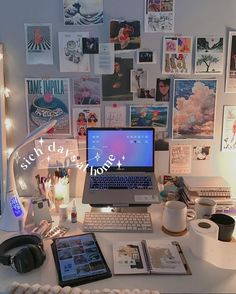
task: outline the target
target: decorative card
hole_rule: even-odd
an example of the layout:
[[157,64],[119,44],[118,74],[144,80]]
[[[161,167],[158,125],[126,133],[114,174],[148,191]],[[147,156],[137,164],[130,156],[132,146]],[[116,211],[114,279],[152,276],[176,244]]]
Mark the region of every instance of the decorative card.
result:
[[223,123],[222,144],[221,142],[222,147],[222,151],[236,151],[236,106],[224,106]]
[[227,62],[226,77],[226,81],[225,92],[230,93],[236,93],[236,31],[230,31],[229,34],[228,45]]
[[75,107],[77,108],[73,108],[73,134],[75,138],[79,138],[79,140],[83,140],[82,141],[86,139],[86,131],[87,127],[100,127],[101,125],[100,107]]
[[114,105],[105,105],[105,127],[125,127],[126,125],[126,106],[117,104],[112,104]]
[[110,22],[110,42],[114,44],[115,50],[131,50],[140,48],[141,39],[140,34],[140,21],[134,21],[130,22],[126,21],[118,21],[114,20]]
[[86,105],[95,104],[100,104],[101,96],[102,96],[101,89],[101,79],[99,76],[91,75],[82,75],[78,78],[73,79],[73,89],[74,101],[74,105],[78,105],[82,104]]
[[57,78],[51,79],[38,79],[35,78],[31,79],[25,79],[25,90],[26,96],[28,131],[29,133],[46,122],[53,119],[57,119],[57,122],[53,129],[53,134],[67,135],[71,134],[71,122],[70,104],[69,83],[69,79],[61,79]]
[[192,146],[191,145],[187,145],[179,144],[177,145],[172,145],[170,148],[170,174],[178,174],[176,175],[183,174],[187,174],[191,173],[191,166],[192,152],[191,154],[192,148],[191,150]]
[[181,36],[179,37],[174,36],[174,37],[165,36],[163,42],[163,52],[162,69],[162,73],[165,74],[177,74],[186,75],[191,74],[192,68],[192,37]]
[[87,32],[60,32],[58,33],[59,45],[59,51],[60,71],[63,72],[89,72],[90,70],[90,62],[89,55],[87,54],[83,54],[83,43],[82,39],[85,37],[89,37],[89,33]]
[[139,126],[146,126],[163,128],[167,129],[168,117],[168,106],[164,106],[140,105],[131,105],[130,108],[130,126],[132,127]]
[[25,31],[26,53],[26,60],[27,64],[53,64],[52,40],[52,26],[53,25],[44,23],[46,24],[41,23],[43,24],[25,24]]
[[133,59],[131,58],[115,57],[114,71],[112,75],[103,75],[102,78],[102,82],[103,100],[106,101],[116,101],[131,100],[133,99],[133,95],[130,91],[130,72],[132,68],[133,70]]
[[215,107],[216,103],[217,79],[203,79],[199,80],[185,79],[175,79],[174,82],[174,93],[173,112],[172,133],[173,139],[213,139],[214,137]]
[[64,8],[64,24],[67,25],[83,25],[102,24],[103,22],[103,0],[63,0]]
[[196,43],[195,66],[195,73],[198,74],[223,74],[224,68],[224,41],[223,37],[197,37],[196,39]]
[[163,32],[161,33],[168,32],[174,32],[174,14],[175,10],[174,8],[175,4],[175,0],[145,0],[145,21],[144,28],[145,32],[156,32],[158,33]]

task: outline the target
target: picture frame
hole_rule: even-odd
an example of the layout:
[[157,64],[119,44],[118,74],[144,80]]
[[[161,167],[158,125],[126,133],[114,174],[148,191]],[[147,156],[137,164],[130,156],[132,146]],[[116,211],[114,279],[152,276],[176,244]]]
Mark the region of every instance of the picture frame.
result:
[[227,61],[225,85],[225,92],[228,93],[236,93],[236,31],[230,31],[229,33],[228,44],[227,57]]
[[5,105],[4,84],[4,59],[3,44],[0,43],[0,205],[0,213],[2,213],[3,206],[5,198],[4,196],[6,191],[6,187],[5,186],[6,182],[7,166],[7,161],[6,142],[6,138],[5,117]]

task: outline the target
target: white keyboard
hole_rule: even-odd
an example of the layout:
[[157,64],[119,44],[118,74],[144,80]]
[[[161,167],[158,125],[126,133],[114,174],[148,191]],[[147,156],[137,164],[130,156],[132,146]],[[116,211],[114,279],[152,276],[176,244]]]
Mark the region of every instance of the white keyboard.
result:
[[151,232],[153,231],[152,227],[152,223],[150,214],[146,212],[144,213],[137,213],[105,212],[85,212],[84,225],[83,230],[92,232],[96,231],[119,232]]
[[117,289],[119,288],[114,289],[104,288],[103,290],[93,289],[95,290],[83,289],[76,287],[72,288],[68,286],[64,287],[57,286],[43,285],[38,284],[30,285],[28,283],[22,284],[15,282],[14,281],[6,293],[9,294],[13,294],[20,293],[24,294],[29,293],[35,294],[39,293],[54,294],[104,294],[159,294],[161,293],[157,290],[153,290],[145,289],[143,290],[135,288],[133,289]]

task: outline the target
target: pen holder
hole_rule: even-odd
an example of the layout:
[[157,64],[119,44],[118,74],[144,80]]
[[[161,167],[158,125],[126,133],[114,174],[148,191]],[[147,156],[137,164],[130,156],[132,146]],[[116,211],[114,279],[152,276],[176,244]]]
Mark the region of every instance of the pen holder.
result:
[[56,201],[57,203],[62,202],[59,204],[68,204],[69,202],[69,183],[70,182],[61,180],[62,181],[57,181],[59,182],[54,185],[54,193],[55,205],[56,207]]

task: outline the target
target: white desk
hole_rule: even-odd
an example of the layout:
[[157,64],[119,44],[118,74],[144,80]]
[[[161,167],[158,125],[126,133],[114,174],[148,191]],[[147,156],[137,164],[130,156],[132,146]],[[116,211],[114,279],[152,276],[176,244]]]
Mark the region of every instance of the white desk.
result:
[[[199,259],[193,256],[188,245],[188,234],[182,237],[170,237],[161,231],[161,217],[162,205],[152,205],[149,209],[152,215],[154,233],[96,233],[96,236],[109,267],[113,272],[112,244],[118,241],[125,240],[134,240],[151,239],[168,238],[172,240],[177,240],[181,243],[184,253],[192,272],[192,276],[178,276],[136,275],[114,276],[108,279],[79,286],[83,289],[97,289],[101,290],[105,288],[125,288],[156,289],[163,293],[236,293],[236,271],[228,270],[223,270]],[[57,276],[54,261],[50,247],[51,241],[46,241],[45,246],[47,257],[46,261],[41,267],[26,274],[18,274],[10,267],[0,265],[0,293],[4,293],[9,285],[14,281],[21,283],[26,283],[33,284],[38,283],[43,285],[48,284],[53,286],[57,284]],[[78,199],[78,214],[79,222],[76,224],[72,224],[68,221],[71,229],[68,233],[72,235],[82,233],[82,221],[84,216],[84,212],[90,210],[89,206],[80,204]],[[14,234],[0,232],[0,242],[14,235]]]

